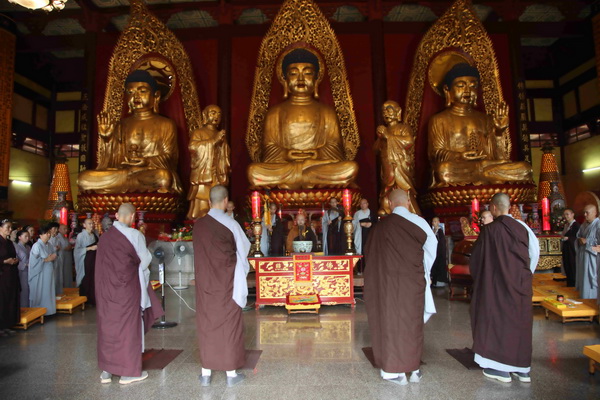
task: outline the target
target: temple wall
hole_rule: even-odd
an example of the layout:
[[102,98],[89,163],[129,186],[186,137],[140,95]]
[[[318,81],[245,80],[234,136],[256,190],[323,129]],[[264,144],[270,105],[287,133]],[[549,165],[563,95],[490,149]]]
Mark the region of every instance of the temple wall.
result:
[[600,148],[600,136],[594,136],[588,139],[567,145],[564,149],[566,169],[561,177],[567,198],[567,204],[572,204],[577,194],[583,191],[600,191],[600,170],[583,173],[582,170],[587,168],[600,167],[600,151],[597,150]]
[[[32,224],[39,227],[39,220],[43,218],[47,203],[50,186],[50,168],[48,158],[15,148],[11,148],[10,159],[10,168],[9,179],[11,180],[8,191],[8,206],[9,210],[13,211],[13,219],[17,221],[19,225]],[[32,182],[30,186],[25,186],[13,183],[14,179]]]

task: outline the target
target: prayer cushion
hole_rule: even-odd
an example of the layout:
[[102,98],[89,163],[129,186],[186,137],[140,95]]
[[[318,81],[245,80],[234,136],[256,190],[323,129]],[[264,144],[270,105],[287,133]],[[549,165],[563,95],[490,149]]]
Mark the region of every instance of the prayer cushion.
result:
[[85,302],[87,301],[87,297],[83,296],[73,295],[64,295],[59,298],[61,299],[56,300],[56,308],[58,313],[65,313],[72,314],[77,307],[81,306],[83,311],[85,308]]

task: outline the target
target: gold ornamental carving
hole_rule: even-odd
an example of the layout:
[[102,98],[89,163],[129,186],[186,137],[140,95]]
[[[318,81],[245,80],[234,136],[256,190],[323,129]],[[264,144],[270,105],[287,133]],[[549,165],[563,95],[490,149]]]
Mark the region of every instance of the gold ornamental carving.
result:
[[[0,54],[2,54],[0,61],[0,127],[0,186],[8,186],[9,182],[10,151],[12,136],[12,115],[14,75],[15,53],[15,47],[16,39],[15,35],[5,29],[0,28]],[[0,203],[0,209],[5,208]]]
[[540,257],[536,270],[549,270],[555,268],[560,268],[562,264],[562,256],[540,256]]
[[246,137],[246,143],[252,162],[257,163],[261,161],[261,148],[264,122],[269,106],[274,70],[277,66],[281,53],[294,44],[301,43],[314,47],[322,57],[329,77],[335,109],[339,122],[346,160],[353,160],[356,155],[360,141],[344,60],[339,43],[328,21],[314,1],[310,0],[287,0],[281,7],[262,43],[259,52],[255,77]]
[[[421,197],[422,204],[424,208],[451,206],[467,206],[471,204],[472,200],[476,197],[482,204],[486,204],[490,202],[493,195],[499,192],[506,193],[510,198],[511,203],[529,203],[535,201],[537,190],[534,184],[516,184],[490,185],[455,187],[429,189],[427,194]],[[461,215],[465,213],[461,211],[456,215]]]
[[[462,58],[478,69],[481,76],[480,82],[485,110],[495,110],[504,102],[499,75],[498,66],[491,39],[480,21],[475,14],[470,0],[457,0],[431,27],[422,39],[416,52],[410,77],[406,103],[405,122],[411,127],[414,132],[418,132],[422,98],[424,93],[426,79],[430,78],[433,90],[437,92],[439,88],[435,83],[438,75],[445,75],[445,71],[434,67],[438,64],[442,65],[442,60],[438,56],[441,52],[448,51],[446,63],[458,61]],[[508,128],[504,131],[505,141],[504,154],[510,154],[512,145]]]
[[[182,44],[176,37],[158,18],[151,14],[142,0],[130,0],[131,10],[131,16],[128,24],[120,36],[110,59],[107,86],[102,110],[113,122],[121,119],[124,100],[124,92],[125,80],[131,71],[142,65],[145,58],[153,62],[163,59],[173,66],[177,80],[170,83],[178,83],[180,87],[184,113],[188,132],[200,127],[201,110],[197,94],[190,61]],[[101,152],[102,147],[99,136],[98,141],[98,162],[100,165],[104,156]]]

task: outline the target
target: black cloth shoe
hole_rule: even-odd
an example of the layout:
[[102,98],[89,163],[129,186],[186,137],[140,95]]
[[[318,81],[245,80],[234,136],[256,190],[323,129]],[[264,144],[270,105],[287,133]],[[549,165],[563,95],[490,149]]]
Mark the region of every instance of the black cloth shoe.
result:
[[510,374],[517,378],[520,382],[529,383],[531,382],[531,378],[529,373],[513,372]]
[[510,383],[512,380],[509,373],[507,372],[500,371],[489,368],[485,368],[484,370],[483,368],[483,375],[491,379],[493,379],[506,383]]
[[231,387],[239,383],[245,379],[245,375],[241,373],[239,373],[234,377],[227,377],[227,386],[230,387]]

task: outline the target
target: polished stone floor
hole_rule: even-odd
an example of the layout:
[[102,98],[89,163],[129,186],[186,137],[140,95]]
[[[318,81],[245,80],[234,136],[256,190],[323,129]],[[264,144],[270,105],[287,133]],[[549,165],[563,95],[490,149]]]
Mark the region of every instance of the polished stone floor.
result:
[[[360,298],[355,309],[345,306],[324,306],[320,315],[296,315],[288,318],[283,308],[270,307],[244,312],[246,348],[264,350],[255,371],[247,371],[247,379],[236,387],[226,388],[224,372],[214,372],[212,387],[199,387],[198,376],[200,369],[195,330],[194,314],[172,293],[168,294],[167,319],[179,322],[177,327],[166,330],[153,330],[146,337],[147,348],[184,349],[182,353],[162,371],[149,371],[149,380],[125,386],[119,385],[115,377],[112,384],[100,384],[96,359],[95,308],[73,314],[50,317],[43,326],[38,325],[9,337],[0,337],[0,399],[278,399],[475,399],[600,399],[600,372],[593,376],[588,375],[587,360],[582,354],[582,346],[600,343],[600,325],[580,322],[563,325],[555,318],[546,321],[541,308],[534,311],[534,346],[531,385],[514,382],[507,384],[488,380],[478,371],[469,371],[446,353],[445,349],[471,346],[471,337],[467,302],[448,302],[445,289],[435,289],[438,312],[426,326],[421,383],[401,387],[381,380],[360,349],[370,345],[365,308]],[[193,306],[194,292],[192,288],[181,292],[185,300]]]

